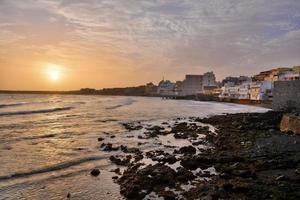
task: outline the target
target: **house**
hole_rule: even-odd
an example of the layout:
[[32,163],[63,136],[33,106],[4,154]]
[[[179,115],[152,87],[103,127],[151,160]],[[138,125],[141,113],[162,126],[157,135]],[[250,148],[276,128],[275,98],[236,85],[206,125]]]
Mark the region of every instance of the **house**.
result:
[[238,90],[238,99],[250,99],[250,88],[251,82],[249,81],[245,82],[244,82],[237,87],[239,87]]
[[215,76],[213,72],[206,72],[205,74],[201,75],[194,75],[190,74],[185,76],[185,78],[182,82],[181,86],[181,90],[180,94],[183,96],[194,95],[202,93],[205,93],[204,88],[205,86],[207,90],[209,86],[210,87],[214,89],[216,86],[217,85]]
[[[227,80],[223,82],[225,83],[219,96],[221,98],[240,99],[250,99],[250,94],[249,90],[251,82],[248,77],[243,77],[243,78],[239,80],[238,77],[232,77],[229,79],[227,76]],[[233,80],[233,82],[230,82],[229,80]],[[243,82],[240,80],[244,80]]]
[[257,75],[253,76],[253,81],[272,81],[270,82],[278,81],[279,75],[280,74],[291,70],[291,68],[287,68],[279,67],[281,68],[277,68],[266,71],[261,72]]
[[222,82],[222,86],[223,86],[228,83],[233,83],[235,85],[239,85],[244,82],[251,81],[251,78],[247,76],[232,77],[230,76],[228,77],[226,77]]
[[171,96],[175,95],[174,91],[175,87],[175,84],[168,80],[163,80],[159,82],[157,92],[160,96]]
[[227,98],[234,99],[238,99],[239,95],[239,86],[235,85],[233,82],[229,82],[227,83],[221,88],[222,90],[221,94],[218,96],[221,98]]
[[194,95],[202,92],[202,75],[186,75],[184,81],[182,83],[182,88],[181,95],[183,96]]
[[219,91],[216,89],[220,89],[216,86],[203,86],[203,94],[209,95],[213,95],[217,92]]
[[278,75],[278,81],[286,81],[299,80],[299,73],[296,73],[294,70],[290,69],[292,70],[286,71],[283,72]]
[[204,87],[209,86],[215,86],[217,85],[215,76],[213,72],[205,72],[207,73],[203,74],[202,82],[202,86]]
[[252,84],[250,86],[250,99],[253,100],[268,100],[272,98],[272,91],[273,85],[271,81],[258,81],[256,82],[252,82]]
[[182,88],[183,82],[181,81],[176,81],[174,88],[174,92],[176,96],[180,96],[182,93]]

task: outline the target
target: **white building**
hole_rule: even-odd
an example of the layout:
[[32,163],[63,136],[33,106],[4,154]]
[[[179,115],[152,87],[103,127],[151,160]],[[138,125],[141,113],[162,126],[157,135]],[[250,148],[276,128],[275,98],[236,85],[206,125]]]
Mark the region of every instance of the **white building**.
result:
[[250,89],[251,82],[243,82],[242,84],[238,85],[234,85],[234,83],[232,82],[227,82],[222,88],[222,90],[219,96],[221,98],[239,99],[250,99],[250,93],[249,89]]
[[251,82],[243,82],[242,84],[237,87],[239,87],[238,90],[238,95],[239,93],[238,98],[241,99],[250,99],[250,88]]
[[215,76],[213,72],[205,72],[207,73],[203,74],[202,83],[203,87],[206,86],[216,86],[216,80]]
[[157,91],[159,95],[164,96],[171,96],[175,94],[174,91],[175,84],[168,80],[162,80],[161,82],[160,80]]
[[220,95],[218,96],[221,98],[227,98],[234,99],[238,99],[239,95],[239,86],[234,85],[234,83],[230,82],[226,83],[222,88],[222,91]]
[[272,98],[272,93],[273,85],[271,81],[263,81],[259,82],[252,82],[251,86],[250,87],[250,99],[253,100],[267,100],[271,98]]
[[286,71],[279,74],[278,79],[280,81],[288,81],[295,80],[299,80],[299,73],[295,73],[297,72],[290,70],[292,71]]

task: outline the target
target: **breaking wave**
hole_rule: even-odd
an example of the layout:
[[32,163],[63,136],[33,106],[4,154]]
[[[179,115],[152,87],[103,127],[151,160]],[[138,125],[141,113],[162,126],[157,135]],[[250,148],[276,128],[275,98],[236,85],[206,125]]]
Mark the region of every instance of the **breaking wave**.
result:
[[22,172],[9,175],[1,176],[0,177],[0,181],[16,178],[23,178],[29,176],[50,172],[51,172],[64,169],[77,165],[88,162],[93,161],[104,159],[104,157],[100,156],[92,156],[94,157],[89,157],[81,159],[69,161],[61,163],[51,166],[43,168],[30,171],[26,172]]
[[13,103],[11,104],[0,104],[0,108],[9,107],[19,106],[24,105],[29,103]]
[[0,116],[5,116],[22,115],[38,114],[40,113],[48,113],[61,111],[70,110],[74,108],[72,107],[59,107],[57,108],[46,109],[36,110],[23,111],[9,112],[4,112],[0,113]]
[[0,108],[11,107],[21,106],[28,105],[40,104],[55,103],[59,103],[63,101],[39,101],[37,102],[22,102],[7,104],[0,104]]
[[137,101],[133,99],[125,99],[127,100],[123,102],[123,103],[107,107],[105,108],[108,109],[115,109],[121,107],[130,105],[134,103],[135,102]]

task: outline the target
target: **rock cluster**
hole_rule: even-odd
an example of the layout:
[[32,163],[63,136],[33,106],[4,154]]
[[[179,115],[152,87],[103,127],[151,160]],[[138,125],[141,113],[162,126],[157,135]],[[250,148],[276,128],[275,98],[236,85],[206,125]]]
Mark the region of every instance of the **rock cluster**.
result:
[[[120,177],[113,177],[120,186],[121,194],[128,199],[143,199],[147,195],[153,192],[164,199],[300,199],[300,136],[283,134],[279,129],[282,113],[270,111],[266,113],[252,113],[230,114],[201,119],[192,117],[188,122],[179,122],[174,124],[170,131],[166,131],[163,127],[155,126],[148,128],[143,139],[165,134],[173,134],[175,138],[190,140],[192,144],[167,152],[163,150],[153,150],[145,152],[137,148],[131,148],[124,146],[114,147],[108,144],[103,145],[102,150],[121,150],[126,155],[111,156],[109,160],[118,165],[123,165],[127,168]],[[199,122],[217,127],[217,134],[212,134],[207,126],[200,126]],[[198,151],[197,146],[209,144],[214,147]],[[151,159],[154,163],[146,165],[142,162],[144,158]],[[197,137],[201,134],[205,136],[204,140]],[[182,189],[183,185],[189,185],[188,189]],[[121,174],[119,170],[115,170],[117,174]]]

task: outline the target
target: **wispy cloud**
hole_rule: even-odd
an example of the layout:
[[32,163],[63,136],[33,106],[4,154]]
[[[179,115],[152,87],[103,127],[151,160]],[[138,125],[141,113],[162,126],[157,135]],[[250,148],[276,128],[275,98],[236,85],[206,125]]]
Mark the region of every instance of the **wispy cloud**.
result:
[[[221,77],[231,74],[251,74],[265,68],[275,65],[291,65],[300,63],[299,53],[300,39],[300,4],[298,0],[252,0],[248,1],[228,0],[126,0],[89,0],[85,1],[77,0],[1,0],[0,5],[0,46],[8,46],[15,42],[21,48],[28,44],[35,46],[38,53],[54,56],[58,56],[62,59],[69,60],[73,58],[88,59],[93,58],[96,64],[98,59],[105,57],[120,63],[126,62],[126,68],[119,66],[119,70],[132,69],[137,70],[142,73],[152,68],[152,77],[160,78],[162,73],[168,74],[172,78],[182,77],[185,72],[202,73],[206,70],[213,70]],[[19,39],[28,40],[19,44]]]

